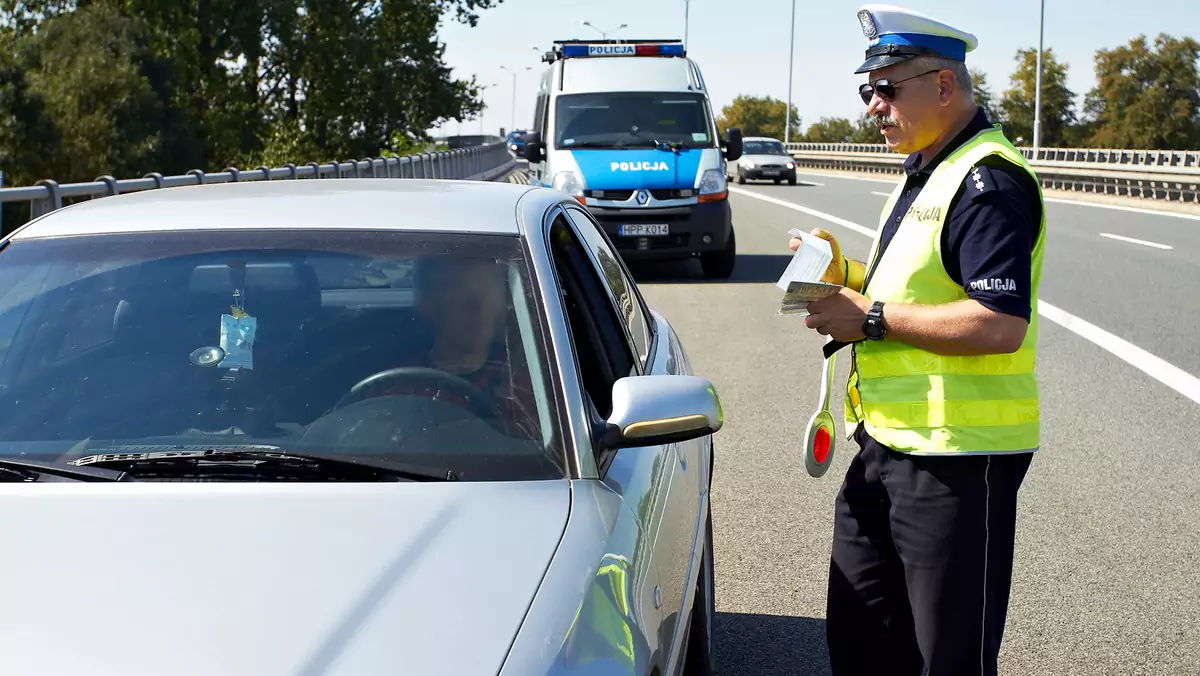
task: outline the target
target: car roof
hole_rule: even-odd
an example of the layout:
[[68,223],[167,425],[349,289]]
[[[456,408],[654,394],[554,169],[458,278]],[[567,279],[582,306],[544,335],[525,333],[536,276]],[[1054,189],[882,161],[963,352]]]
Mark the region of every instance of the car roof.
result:
[[547,205],[562,193],[532,186],[500,182],[435,179],[343,179],[259,181],[164,188],[86,200],[55,211],[22,227],[10,238],[14,240],[80,235],[211,229],[246,229],[295,228],[409,230],[518,235],[517,204],[528,192],[546,192]]

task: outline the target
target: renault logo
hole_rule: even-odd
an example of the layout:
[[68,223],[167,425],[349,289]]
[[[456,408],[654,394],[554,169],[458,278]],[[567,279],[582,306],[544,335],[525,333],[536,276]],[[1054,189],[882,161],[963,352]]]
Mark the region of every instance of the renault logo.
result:
[[644,205],[648,202],[649,198],[649,193],[645,190],[639,190],[636,194],[636,200],[639,205]]

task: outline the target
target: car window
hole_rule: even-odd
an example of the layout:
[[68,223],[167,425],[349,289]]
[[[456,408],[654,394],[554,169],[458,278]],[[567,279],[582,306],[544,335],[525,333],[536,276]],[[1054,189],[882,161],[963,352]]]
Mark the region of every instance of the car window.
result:
[[606,418],[612,411],[611,390],[617,379],[637,374],[635,358],[621,320],[590,257],[588,246],[559,211],[554,217],[549,232],[550,250],[575,353],[575,359],[585,393],[600,417]]
[[644,368],[648,359],[652,333],[644,303],[637,291],[636,285],[628,275],[616,252],[598,225],[586,213],[570,207],[566,212],[590,251],[592,263],[601,271],[601,280],[607,291],[609,299],[621,320],[631,349],[636,356],[639,364]]
[[0,299],[0,455],[55,453],[85,441],[89,451],[258,445],[308,452],[394,456],[404,462],[452,469],[464,480],[557,478],[566,472],[555,403],[550,394],[545,337],[520,239],[514,236],[387,232],[273,230],[91,236],[13,242],[0,253],[0,279],[18,280]]

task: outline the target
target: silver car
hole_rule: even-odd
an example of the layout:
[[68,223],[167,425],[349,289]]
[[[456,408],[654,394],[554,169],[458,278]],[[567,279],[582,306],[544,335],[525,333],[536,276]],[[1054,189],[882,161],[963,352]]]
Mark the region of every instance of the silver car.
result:
[[794,157],[786,149],[782,142],[776,139],[767,137],[744,137],[743,142],[743,153],[737,160],[726,163],[726,179],[736,179],[738,184],[745,184],[747,180],[771,180],[778,185],[785,179],[789,185],[795,185],[797,181]]
[[159,189],[81,202],[37,218],[0,242],[0,520],[4,525],[0,645],[5,673],[144,676],[429,675],[707,674],[713,672],[712,439],[724,420],[713,384],[696,375],[670,322],[647,306],[619,255],[583,205],[561,192],[504,183],[345,179],[273,181]]

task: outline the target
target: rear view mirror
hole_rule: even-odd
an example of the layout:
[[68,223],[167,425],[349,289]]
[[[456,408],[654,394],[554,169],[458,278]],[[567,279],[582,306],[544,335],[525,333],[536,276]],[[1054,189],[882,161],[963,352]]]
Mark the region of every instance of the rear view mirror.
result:
[[740,128],[727,128],[726,133],[724,156],[727,161],[734,161],[740,158],[743,151],[742,134]]
[[531,131],[527,133],[524,138],[525,142],[525,158],[529,164],[537,164],[541,162],[543,158],[543,150],[541,142],[540,133]]
[[712,383],[705,377],[677,375],[646,375],[621,378],[614,383],[612,394],[613,410],[608,419],[601,443],[605,449],[658,445],[685,441],[716,433],[723,425],[723,411],[720,400]]

